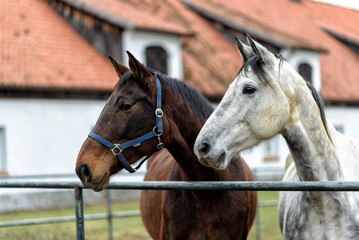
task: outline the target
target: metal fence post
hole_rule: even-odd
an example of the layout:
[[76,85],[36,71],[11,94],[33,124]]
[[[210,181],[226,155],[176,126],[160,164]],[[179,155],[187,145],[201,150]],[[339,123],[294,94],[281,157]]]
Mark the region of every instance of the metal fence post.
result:
[[75,201],[76,219],[76,224],[77,240],[83,240],[85,239],[84,226],[84,218],[83,205],[83,201],[82,188],[77,186],[74,186],[75,190]]
[[[258,203],[257,204],[257,208],[255,220],[256,230],[256,240],[261,240],[261,230],[260,215],[259,210],[260,212],[260,207]],[[257,181],[258,180],[257,169],[253,169],[252,171],[255,181]]]
[[258,204],[257,203],[257,208],[255,221],[256,227],[256,240],[261,240],[261,230],[260,215],[260,208]]
[[113,216],[112,211],[112,203],[111,194],[111,190],[107,189],[106,191],[107,201],[107,211],[108,227],[108,232],[109,240],[112,240],[113,238],[113,229],[112,220]]

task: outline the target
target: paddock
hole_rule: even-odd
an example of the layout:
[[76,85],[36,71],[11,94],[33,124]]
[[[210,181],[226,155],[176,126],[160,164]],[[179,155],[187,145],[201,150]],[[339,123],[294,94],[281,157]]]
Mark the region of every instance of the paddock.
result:
[[[303,182],[287,182],[271,181],[235,182],[160,182],[152,181],[150,182],[122,182],[110,183],[108,189],[132,190],[130,189],[140,190],[144,189],[151,190],[217,190],[240,191],[359,191],[359,182],[344,182],[340,181],[320,182],[311,181]],[[0,188],[28,188],[51,189],[74,189],[75,209],[75,218],[61,218],[45,219],[39,222],[29,222],[24,221],[20,222],[14,222],[13,225],[20,224],[25,225],[30,224],[54,222],[72,221],[76,221],[76,231],[77,239],[80,240],[85,239],[84,222],[85,220],[109,218],[109,231],[112,231],[111,227],[111,218],[138,215],[140,212],[135,212],[124,214],[112,214],[109,203],[109,214],[92,215],[85,218],[84,214],[83,197],[82,193],[84,188],[82,184],[78,181],[71,181],[49,182],[34,180],[20,181],[0,180]],[[262,206],[260,202],[258,206]],[[10,226],[9,223],[5,226]]]

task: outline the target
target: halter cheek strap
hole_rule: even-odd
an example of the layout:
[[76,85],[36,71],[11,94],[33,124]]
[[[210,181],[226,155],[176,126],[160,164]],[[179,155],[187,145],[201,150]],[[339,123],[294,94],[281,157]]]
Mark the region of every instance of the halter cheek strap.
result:
[[112,143],[99,135],[92,131],[90,132],[88,136],[94,139],[109,149],[117,158],[123,166],[128,172],[133,173],[137,171],[141,166],[152,154],[147,156],[133,169],[131,166],[125,158],[122,153],[124,150],[130,147],[137,147],[143,142],[153,137],[157,137],[158,141],[157,148],[157,152],[163,148],[163,144],[160,137],[161,137],[163,130],[162,118],[163,116],[163,111],[161,107],[161,86],[160,81],[155,74],[157,93],[156,102],[155,117],[156,123],[152,131],[135,139],[126,142],[122,144],[116,143],[117,144]]

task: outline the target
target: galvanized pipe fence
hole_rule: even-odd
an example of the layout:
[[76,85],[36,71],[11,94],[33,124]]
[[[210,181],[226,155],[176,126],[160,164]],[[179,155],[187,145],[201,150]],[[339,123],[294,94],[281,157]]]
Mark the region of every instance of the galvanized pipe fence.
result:
[[[344,182],[340,181],[320,182],[313,181],[299,182],[261,181],[248,182],[240,181],[212,182],[172,182],[151,181],[147,182],[118,182],[109,184],[108,189],[130,189],[165,190],[193,190],[233,191],[359,191],[359,182]],[[80,182],[64,181],[58,182],[47,182],[35,180],[23,181],[18,181],[0,180],[0,188],[37,188],[60,189],[75,189],[75,195],[76,229],[77,239],[85,239],[84,224],[83,200],[82,191],[84,187]],[[110,208],[107,213],[111,215],[111,218],[115,217]],[[58,219],[58,222],[67,221],[70,219],[63,218],[62,220]],[[108,231],[111,231],[110,238],[112,238],[112,224]],[[272,206],[275,202],[266,205],[265,202],[263,206]],[[257,234],[257,239],[260,239],[260,235]],[[99,218],[106,217],[102,215],[103,216],[97,216]],[[139,213],[130,213],[134,215]],[[91,217],[96,218],[96,215]]]

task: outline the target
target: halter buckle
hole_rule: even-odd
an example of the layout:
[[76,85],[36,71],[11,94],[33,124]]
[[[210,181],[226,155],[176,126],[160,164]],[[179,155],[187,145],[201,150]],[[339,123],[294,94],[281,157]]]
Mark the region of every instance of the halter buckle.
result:
[[161,108],[157,108],[155,111],[155,115],[160,118],[162,118],[164,114],[162,109]]
[[124,150],[122,149],[120,144],[114,144],[113,148],[110,149],[112,153],[116,156],[118,156],[116,155],[120,153]]

